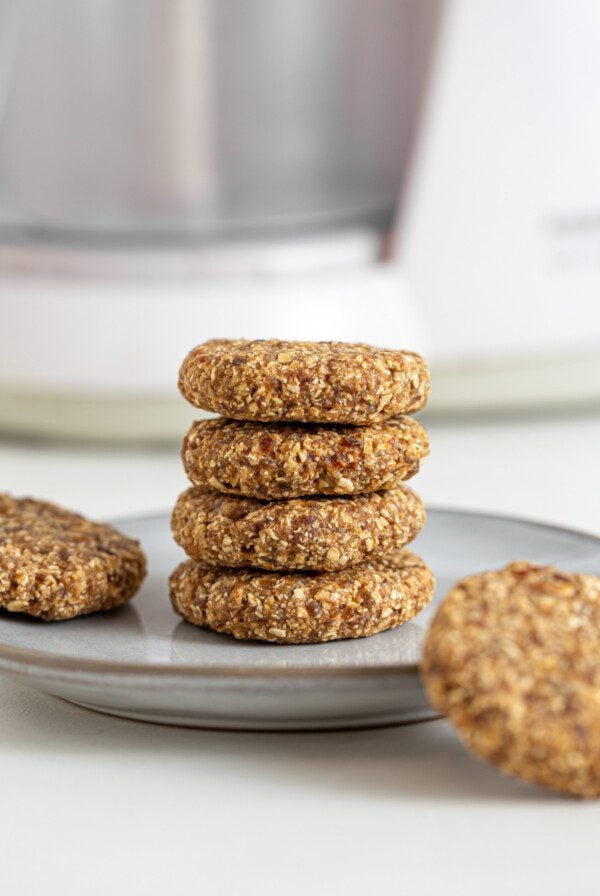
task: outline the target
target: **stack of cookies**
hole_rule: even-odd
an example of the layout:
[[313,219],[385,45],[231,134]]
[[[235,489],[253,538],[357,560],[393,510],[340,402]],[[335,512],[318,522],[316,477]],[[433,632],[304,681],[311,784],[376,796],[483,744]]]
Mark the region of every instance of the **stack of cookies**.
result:
[[423,407],[430,391],[427,364],[416,353],[374,348],[359,344],[229,340],[213,340],[191,350],[181,367],[179,385],[183,396],[195,406],[224,416],[195,422],[185,437],[182,452],[184,468],[193,485],[178,498],[172,517],[173,535],[190,559],[175,569],[169,584],[174,609],[191,623],[241,638],[292,644],[367,636],[399,625],[416,615],[432,599],[433,576],[421,559],[404,548],[424,526],[425,512],[420,498],[402,483],[415,474],[428,451],[427,435],[421,424],[406,415]]

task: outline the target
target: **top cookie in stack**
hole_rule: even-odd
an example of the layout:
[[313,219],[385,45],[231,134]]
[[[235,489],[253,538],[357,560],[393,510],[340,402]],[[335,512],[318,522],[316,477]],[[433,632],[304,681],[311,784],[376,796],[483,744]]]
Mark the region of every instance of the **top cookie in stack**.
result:
[[335,342],[289,342],[271,339],[255,341],[239,340],[212,340],[193,349],[185,359],[180,371],[179,388],[185,398],[196,407],[238,420],[265,422],[303,422],[365,425],[384,421],[401,414],[413,413],[424,407],[430,390],[429,371],[424,361],[417,353],[376,348],[366,345]]
[[[179,497],[172,518],[174,536],[191,559],[172,575],[171,594],[175,609],[192,622],[243,637],[293,643],[362,636],[398,625],[418,612],[432,596],[433,578],[423,563],[403,548],[421,529],[426,518],[420,498],[400,483],[415,474],[428,451],[427,433],[417,421],[403,415],[423,408],[429,392],[429,374],[424,360],[415,353],[339,343],[227,340],[213,340],[191,350],[180,369],[180,391],[194,405],[224,416],[194,423],[185,438],[182,451],[184,466],[193,486]],[[277,576],[256,570],[278,570]]]

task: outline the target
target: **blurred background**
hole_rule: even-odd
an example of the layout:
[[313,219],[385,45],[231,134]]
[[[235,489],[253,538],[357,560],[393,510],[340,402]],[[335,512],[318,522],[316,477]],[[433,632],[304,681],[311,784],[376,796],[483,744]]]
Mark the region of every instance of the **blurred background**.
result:
[[[77,501],[75,469],[89,482],[92,457],[122,483],[123,511],[162,502],[173,485],[166,472],[193,412],[179,397],[175,386],[180,361],[191,346],[213,336],[360,340],[423,351],[432,365],[433,392],[425,417],[435,438],[430,491],[434,499],[525,511],[516,492],[493,491],[488,474],[521,465],[529,487],[549,446],[559,453],[536,490],[537,513],[556,518],[557,474],[582,463],[600,435],[600,121],[600,4],[591,0],[201,0],[0,0],[0,425],[8,487]],[[97,511],[117,509],[97,492]],[[565,479],[561,507],[570,499]]]

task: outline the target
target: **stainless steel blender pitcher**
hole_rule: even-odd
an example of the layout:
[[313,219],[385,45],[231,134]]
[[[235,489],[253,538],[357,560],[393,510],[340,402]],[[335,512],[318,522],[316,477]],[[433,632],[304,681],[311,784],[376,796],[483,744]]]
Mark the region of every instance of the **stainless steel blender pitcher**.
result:
[[0,220],[4,233],[30,240],[88,238],[145,240],[151,234],[176,243],[254,234],[292,233],[310,228],[366,224],[385,227],[392,217],[409,158],[440,0],[51,0],[0,0]]

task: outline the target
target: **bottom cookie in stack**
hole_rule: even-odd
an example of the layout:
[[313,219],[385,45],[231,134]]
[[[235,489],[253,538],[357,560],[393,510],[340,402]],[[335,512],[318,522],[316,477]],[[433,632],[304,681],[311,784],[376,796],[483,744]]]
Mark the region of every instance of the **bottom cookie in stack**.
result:
[[435,578],[425,563],[410,551],[403,549],[386,557],[345,570],[329,572],[273,572],[254,569],[237,569],[209,566],[190,560],[182,562],[170,578],[170,596],[175,611],[192,624],[232,635],[238,639],[259,640],[285,644],[319,643],[333,640],[364,637],[397,627],[417,615],[432,600]]

